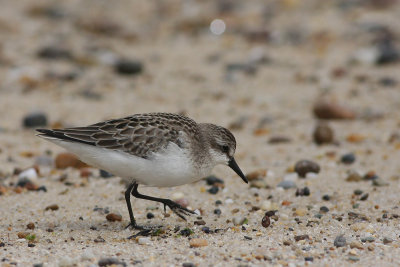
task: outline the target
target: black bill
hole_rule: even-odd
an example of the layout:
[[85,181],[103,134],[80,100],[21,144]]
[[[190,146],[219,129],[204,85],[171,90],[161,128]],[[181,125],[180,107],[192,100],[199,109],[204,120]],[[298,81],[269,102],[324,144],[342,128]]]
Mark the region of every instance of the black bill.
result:
[[232,157],[233,158],[229,161],[228,166],[232,169],[242,178],[245,183],[248,183],[248,181],[246,177],[241,170],[237,164],[234,158]]

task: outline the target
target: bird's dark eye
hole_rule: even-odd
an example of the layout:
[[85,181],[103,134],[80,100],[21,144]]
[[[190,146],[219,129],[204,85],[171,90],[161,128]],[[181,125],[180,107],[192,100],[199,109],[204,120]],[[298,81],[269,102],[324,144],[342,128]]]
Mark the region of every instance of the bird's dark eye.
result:
[[229,151],[229,146],[223,145],[225,146],[221,146],[221,148],[224,153],[228,153]]

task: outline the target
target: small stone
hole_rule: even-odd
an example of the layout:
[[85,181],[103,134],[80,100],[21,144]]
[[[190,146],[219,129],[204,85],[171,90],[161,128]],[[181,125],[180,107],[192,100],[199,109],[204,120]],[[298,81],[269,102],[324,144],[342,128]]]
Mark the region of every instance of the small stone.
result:
[[389,183],[383,180],[383,179],[379,177],[377,178],[372,180],[372,184],[375,186],[385,186],[389,185]]
[[37,264],[33,264],[33,267],[43,267],[43,263],[35,263]]
[[208,234],[212,232],[211,231],[209,227],[205,226],[200,229],[203,231],[203,232]]
[[325,206],[321,206],[323,207],[320,207],[320,211],[321,213],[325,213],[329,212],[329,208]]
[[78,157],[71,153],[65,152],[61,153],[60,153],[56,156],[55,163],[56,168],[60,169],[64,169],[70,167],[76,168],[78,169],[86,167],[88,167],[88,165],[79,160]]
[[346,241],[346,237],[345,239],[344,235],[340,235],[336,237],[334,241],[334,246],[338,247],[342,247],[346,246],[347,242]]
[[305,187],[301,189],[297,189],[295,195],[298,196],[310,196],[310,191],[308,187]]
[[146,245],[151,243],[151,242],[150,238],[146,237],[139,237],[138,239],[138,243],[142,245]]
[[370,243],[375,241],[375,238],[373,236],[369,236],[367,237],[361,238],[361,242],[366,243],[366,242],[370,242]]
[[80,171],[80,177],[83,178],[88,178],[88,177],[92,176],[92,173],[90,169],[88,168],[81,168]]
[[98,236],[95,240],[94,238],[94,242],[97,243],[105,243],[106,242],[105,239],[100,236]]
[[195,248],[199,247],[208,246],[208,241],[204,239],[198,238],[195,238],[191,239],[189,243],[190,245],[190,247],[194,247]]
[[109,213],[108,215],[107,213],[106,219],[109,221],[113,222],[118,221],[122,221],[122,216],[118,214],[113,213]]
[[176,192],[172,194],[171,199],[175,201],[179,199],[181,199],[185,197],[184,193],[180,192]]
[[109,178],[114,176],[114,175],[104,170],[100,170],[100,176],[103,178]]
[[341,158],[341,162],[345,164],[351,164],[355,162],[356,158],[354,154],[352,153],[347,153],[349,154],[344,154]]
[[215,186],[212,186],[211,188],[207,190],[210,194],[217,194],[219,190],[219,187]]
[[354,171],[350,170],[352,171],[349,171],[347,176],[346,181],[351,182],[358,182],[362,180],[363,179],[361,175],[358,172]]
[[68,60],[72,59],[72,53],[68,50],[64,48],[53,46],[42,47],[37,53],[37,56],[42,59],[51,60]]
[[151,219],[155,217],[153,213],[149,212],[150,213],[147,213],[146,217],[148,218],[146,219]]
[[326,201],[328,201],[332,198],[328,195],[323,195],[322,199]]
[[370,194],[366,193],[360,197],[360,200],[363,201],[367,200],[369,196],[369,195]]
[[290,143],[292,141],[289,137],[285,136],[274,136],[270,137],[270,138],[268,142],[270,144],[275,144]]
[[127,266],[126,263],[115,258],[103,258],[98,261],[98,263],[99,267],[115,265]]
[[398,81],[390,77],[384,77],[380,79],[379,79],[378,83],[383,86],[388,87],[395,87],[397,85]]
[[29,223],[28,223],[26,227],[28,227],[26,228],[32,230],[35,229],[35,224],[31,222]]
[[246,177],[249,181],[262,179],[266,177],[267,173],[267,170],[265,169],[260,169],[255,171],[254,171],[247,174],[246,173]]
[[297,208],[295,212],[295,215],[301,217],[306,215],[307,214],[307,210],[303,208]]
[[57,204],[53,204],[48,206],[44,209],[47,211],[47,210],[51,210],[54,211],[59,209],[59,206]]
[[314,130],[313,137],[315,143],[319,145],[324,144],[328,144],[333,142],[334,140],[334,132],[330,126],[326,123],[320,122],[316,127]]
[[43,127],[47,126],[48,121],[47,120],[47,116],[45,113],[41,112],[34,112],[27,115],[23,118],[23,126],[26,128],[30,128]]
[[249,183],[250,187],[255,188],[264,189],[262,188],[267,188],[269,187],[267,183],[264,179],[253,179],[255,180],[250,180]]
[[358,189],[356,189],[356,191],[355,189],[353,193],[356,195],[360,195],[364,192],[362,190]]
[[23,239],[24,239],[30,234],[27,232],[18,232],[17,234],[18,238]]
[[393,242],[393,239],[392,239],[388,237],[384,237],[383,242],[385,245],[389,244]]
[[198,220],[193,222],[195,223],[193,224],[198,225],[204,225],[207,223],[203,220]]
[[296,183],[290,180],[285,180],[281,182],[276,186],[279,187],[280,187],[284,189],[296,188]]
[[350,248],[357,248],[362,250],[363,248],[363,246],[360,242],[356,241],[352,241],[350,244]]
[[360,260],[359,257],[355,256],[349,256],[348,260],[349,259],[351,261],[359,261]]
[[121,59],[116,62],[114,66],[114,71],[119,74],[122,75],[136,75],[142,73],[144,68],[142,62],[133,60],[125,59]]
[[185,236],[189,236],[194,233],[193,232],[190,228],[186,228],[180,231],[180,235]]
[[233,218],[232,221],[235,226],[238,226],[243,224],[246,220],[246,218],[245,217],[237,216]]
[[304,261],[309,261],[313,262],[314,258],[311,256],[303,258],[306,260]]
[[[36,180],[38,178],[38,174],[36,169],[34,168],[30,168],[26,170],[25,170],[20,173],[19,172],[18,178],[21,180],[27,179],[28,181],[31,180]],[[26,185],[22,186],[23,187]]]
[[261,225],[265,228],[269,227],[270,225],[270,217],[266,215],[264,215],[263,219],[262,217]]
[[223,184],[224,184],[224,181],[221,179],[213,175],[211,175],[205,178],[206,180],[207,185]]
[[221,210],[219,209],[215,209],[214,212],[214,214],[219,215],[221,215]]
[[46,166],[53,166],[54,162],[53,158],[49,156],[45,155],[40,155],[35,158],[35,165]]
[[306,235],[299,235],[294,237],[295,241],[297,242],[303,240],[307,240],[305,239],[309,240],[310,239],[309,235],[305,234]]
[[192,263],[188,262],[184,263],[183,262],[182,267],[195,267],[196,265]]
[[337,119],[339,120],[354,119],[356,116],[355,112],[349,108],[345,106],[343,106],[333,101],[326,99],[321,99],[323,100],[318,100],[316,104],[314,105],[313,110],[315,116],[320,119]]
[[311,172],[314,173],[319,173],[320,171],[320,166],[316,163],[312,161],[306,160],[299,160],[295,165],[295,172],[301,177],[306,177],[306,174]]

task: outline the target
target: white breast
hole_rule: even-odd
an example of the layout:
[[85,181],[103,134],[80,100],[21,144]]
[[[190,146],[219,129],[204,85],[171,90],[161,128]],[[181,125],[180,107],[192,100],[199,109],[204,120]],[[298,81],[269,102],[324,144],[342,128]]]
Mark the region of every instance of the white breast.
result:
[[53,142],[63,147],[69,151],[75,154],[83,161],[92,166],[103,169],[120,177],[129,182],[135,181],[140,184],[151,186],[164,187],[178,186],[196,181],[210,174],[213,166],[204,166],[204,168],[194,168],[193,164],[187,151],[181,148],[174,143],[170,143],[165,151],[155,155],[150,160],[131,155],[124,152],[102,148],[84,144],[68,142],[49,138],[48,140]]

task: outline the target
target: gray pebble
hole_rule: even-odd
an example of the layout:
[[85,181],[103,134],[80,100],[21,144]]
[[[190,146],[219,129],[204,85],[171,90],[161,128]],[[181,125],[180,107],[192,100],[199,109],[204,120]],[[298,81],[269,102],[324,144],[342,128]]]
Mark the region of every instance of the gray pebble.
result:
[[105,266],[116,265],[127,266],[126,263],[115,258],[103,258],[99,260],[98,264],[100,267]]
[[334,246],[338,247],[342,247],[346,246],[347,242],[346,241],[346,237],[345,239],[344,235],[340,235],[336,237],[334,241]]
[[23,119],[23,125],[25,128],[29,128],[42,127],[47,126],[48,121],[47,120],[47,116],[45,113],[41,112],[33,112],[31,113],[26,115]]
[[281,187],[285,189],[295,188],[297,187],[295,182],[289,180],[285,180],[281,182],[277,185],[277,187]]

